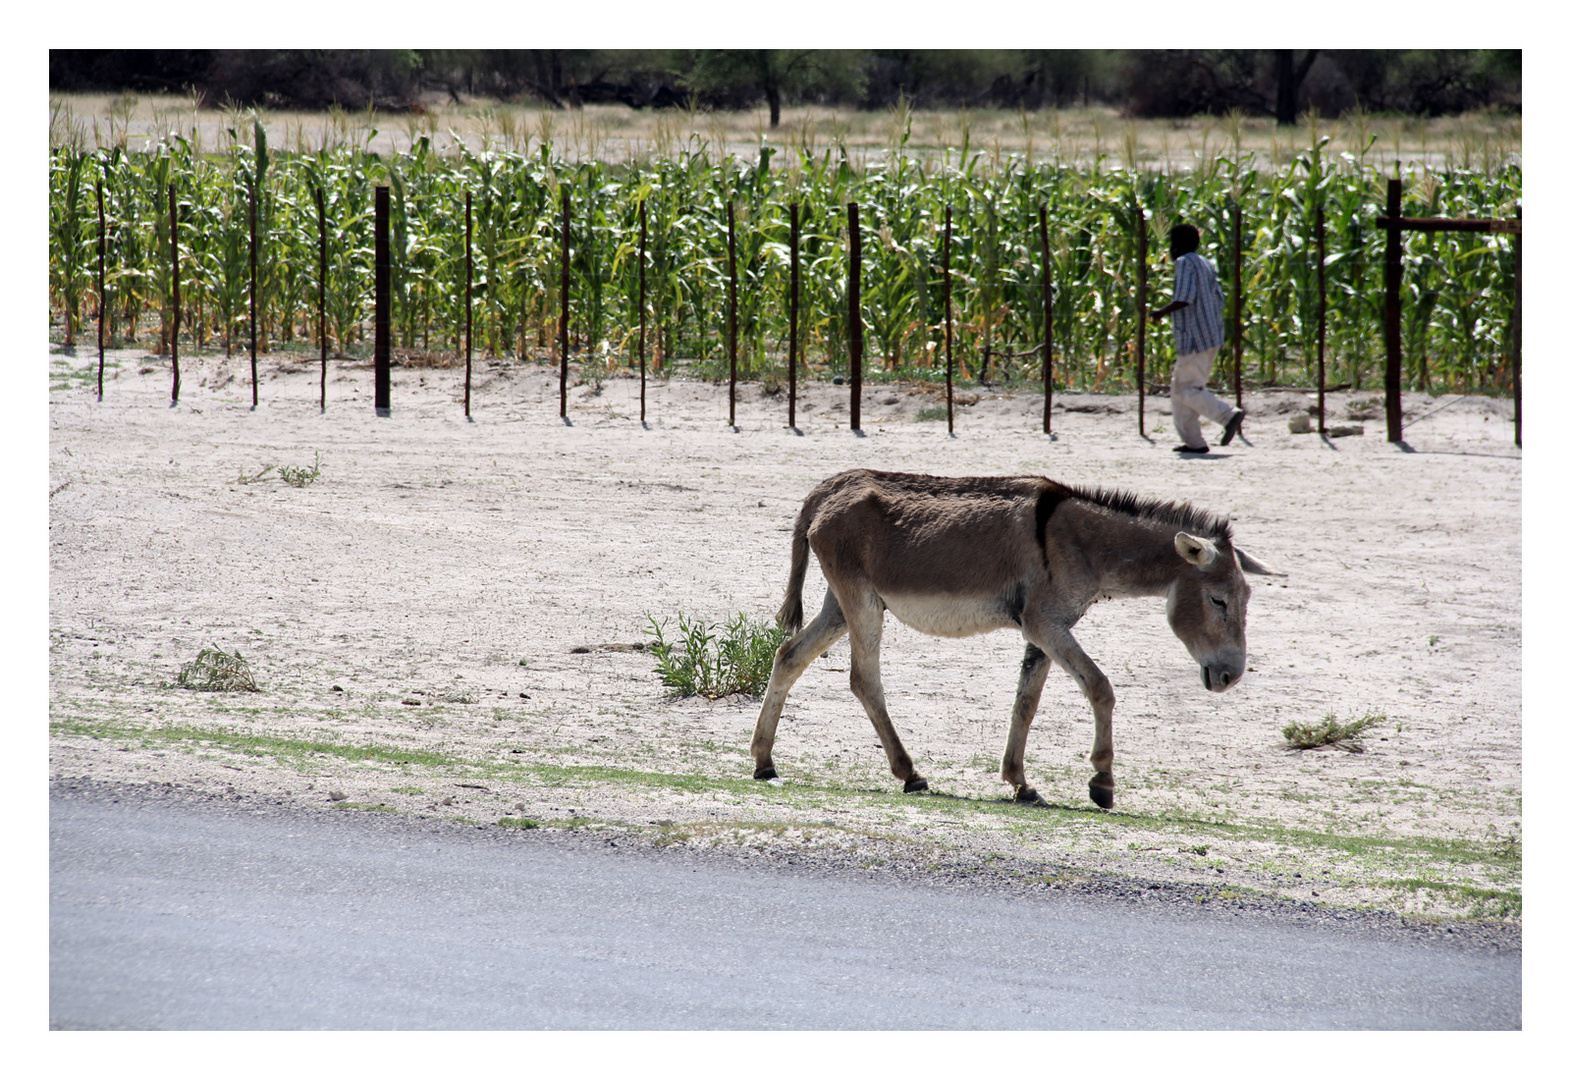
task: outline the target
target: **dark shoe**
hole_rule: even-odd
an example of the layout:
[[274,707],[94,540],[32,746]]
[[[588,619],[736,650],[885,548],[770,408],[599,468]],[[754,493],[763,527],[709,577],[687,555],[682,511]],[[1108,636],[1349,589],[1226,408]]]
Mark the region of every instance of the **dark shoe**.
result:
[[1228,445],[1239,432],[1245,415],[1245,411],[1240,408],[1230,419],[1226,424],[1220,440],[1221,445]]
[[1209,447],[1205,446],[1198,448],[1193,448],[1186,445],[1173,446],[1173,451],[1177,453],[1188,454],[1201,455],[1209,453]]

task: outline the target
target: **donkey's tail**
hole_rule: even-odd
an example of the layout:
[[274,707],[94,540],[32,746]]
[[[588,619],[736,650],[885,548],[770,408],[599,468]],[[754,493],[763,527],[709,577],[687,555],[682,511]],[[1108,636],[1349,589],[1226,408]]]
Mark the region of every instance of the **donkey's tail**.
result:
[[794,634],[802,627],[804,619],[802,596],[809,556],[808,529],[812,521],[814,505],[811,499],[801,510],[794,526],[791,545],[791,568],[784,602],[776,615],[777,623],[789,634]]

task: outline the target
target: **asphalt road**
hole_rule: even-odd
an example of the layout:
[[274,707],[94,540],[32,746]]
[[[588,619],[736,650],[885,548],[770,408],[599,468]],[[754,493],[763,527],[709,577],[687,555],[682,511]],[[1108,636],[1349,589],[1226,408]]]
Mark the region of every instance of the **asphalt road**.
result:
[[57,790],[51,800],[50,1019],[53,1028],[254,1029],[1508,1029],[1521,1027],[1521,953],[1427,935],[1381,933],[1302,920],[1228,917],[1175,904],[1147,905],[1052,894],[981,892],[611,846],[587,837],[412,821],[356,812],[318,813]]

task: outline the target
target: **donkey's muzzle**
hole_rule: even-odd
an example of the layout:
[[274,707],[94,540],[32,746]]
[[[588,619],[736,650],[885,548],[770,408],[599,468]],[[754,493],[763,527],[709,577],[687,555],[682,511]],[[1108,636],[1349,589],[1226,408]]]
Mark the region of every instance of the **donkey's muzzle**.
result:
[[1222,692],[1228,689],[1238,681],[1241,676],[1241,672],[1224,665],[1202,665],[1202,677],[1206,689],[1216,692]]

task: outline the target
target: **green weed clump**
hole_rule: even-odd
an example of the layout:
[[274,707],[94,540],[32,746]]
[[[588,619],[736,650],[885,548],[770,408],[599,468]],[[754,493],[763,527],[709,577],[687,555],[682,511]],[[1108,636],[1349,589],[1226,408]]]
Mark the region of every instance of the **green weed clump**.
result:
[[676,696],[703,696],[712,700],[732,694],[759,695],[766,688],[776,650],[786,635],[774,624],[752,619],[740,612],[725,624],[709,624],[700,619],[678,614],[678,639],[668,642],[664,635],[665,622],[649,617],[649,634],[655,639],[649,646],[663,685],[672,688]]
[[202,649],[194,660],[182,667],[176,677],[176,684],[182,688],[205,691],[233,692],[237,691],[258,692],[259,688],[247,663],[237,649],[232,655],[214,647]]
[[320,452],[316,452],[312,467],[267,464],[258,472],[249,476],[243,473],[238,476],[236,482],[245,485],[261,482],[274,474],[282,481],[298,488],[302,488],[314,482],[321,474]]
[[1363,748],[1360,737],[1370,729],[1385,721],[1385,713],[1366,713],[1363,717],[1345,722],[1338,721],[1333,713],[1327,713],[1317,724],[1305,724],[1291,723],[1281,730],[1291,748],[1300,750],[1315,749],[1326,746],[1333,746],[1353,752],[1361,752]]

